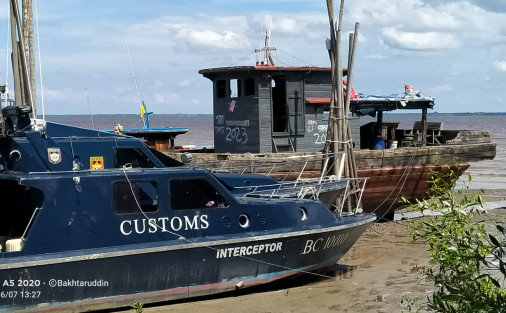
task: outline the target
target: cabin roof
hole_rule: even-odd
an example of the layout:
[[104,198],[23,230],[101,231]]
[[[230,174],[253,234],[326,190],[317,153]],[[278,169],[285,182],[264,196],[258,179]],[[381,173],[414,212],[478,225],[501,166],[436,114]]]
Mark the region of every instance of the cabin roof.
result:
[[350,106],[352,111],[361,115],[366,115],[374,111],[379,111],[408,110],[432,109],[434,106],[434,98],[422,96],[417,98],[409,97],[402,97],[362,97],[354,99],[350,99]]
[[[264,72],[268,71],[277,72],[302,72],[306,73],[313,72],[330,72],[332,68],[328,67],[308,66],[278,66],[257,65],[253,66],[244,66],[222,67],[215,68],[201,69],[198,73],[208,78],[214,74],[219,73],[233,73],[256,72]],[[347,73],[347,69],[343,69],[343,74],[346,75]]]

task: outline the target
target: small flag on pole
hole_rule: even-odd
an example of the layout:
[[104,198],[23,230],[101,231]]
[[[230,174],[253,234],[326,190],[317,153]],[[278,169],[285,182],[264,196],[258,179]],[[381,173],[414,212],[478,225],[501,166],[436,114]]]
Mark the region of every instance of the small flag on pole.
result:
[[145,104],[143,102],[141,105],[141,110],[140,114],[141,118],[144,118],[144,116],[146,112],[145,108]]

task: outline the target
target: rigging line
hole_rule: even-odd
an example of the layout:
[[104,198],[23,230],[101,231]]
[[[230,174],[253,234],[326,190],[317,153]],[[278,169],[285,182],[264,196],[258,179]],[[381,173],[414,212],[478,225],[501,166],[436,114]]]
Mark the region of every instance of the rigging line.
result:
[[39,68],[40,87],[41,95],[42,116],[43,121],[44,119],[45,121],[45,112],[44,91],[43,85],[42,70],[41,52],[40,37],[39,26],[38,9],[37,0],[35,0],[35,13],[36,23],[37,37],[37,41]]
[[[416,150],[415,153],[410,160],[408,164],[408,166],[399,180],[394,188],[389,195],[382,203],[378,208],[385,203],[386,199],[392,195],[395,189],[403,179],[403,182],[396,196],[390,205],[387,211],[387,212],[392,208],[394,204],[397,200],[402,190],[403,189],[408,178],[412,168],[412,164],[416,155]],[[380,217],[382,218],[384,217],[386,213]]]
[[283,53],[284,53],[293,58],[297,60],[307,64],[311,66],[312,67],[316,67],[315,65],[308,62],[299,58],[298,58],[295,56],[281,49],[280,49],[275,50]]
[[141,122],[143,122],[143,119],[142,118],[140,119],[131,126],[132,127],[136,125]]
[[289,63],[284,62],[280,59],[274,55],[271,55],[274,59],[280,63],[285,65],[288,66],[294,66],[291,64],[287,64]]
[[[303,270],[292,268],[285,266],[265,261],[260,260],[245,256],[239,255],[238,257],[248,260],[260,263],[271,266],[275,266],[287,270],[289,270],[305,274],[308,274],[320,277],[329,278],[331,279],[335,277],[330,276]],[[127,167],[125,166],[121,168],[128,183],[131,189],[132,195],[139,210],[146,220],[150,220],[146,213],[142,209],[138,201],[134,191],[130,180],[126,172]],[[165,229],[169,233],[175,236],[180,240],[183,240],[187,242],[192,244],[196,244],[197,242],[187,238],[175,232],[163,228],[154,221],[153,224],[157,227],[161,229]],[[202,247],[215,251],[221,250],[208,245],[203,245]]]
[[125,37],[125,41],[127,49],[129,59],[131,67],[133,80],[134,80],[135,87],[137,95],[139,106],[142,106],[142,103],[139,91],[135,73],[130,52],[129,46],[128,43],[126,35]]
[[[8,83],[9,63],[9,57],[10,37],[10,10],[7,10],[7,25],[6,44],[6,76],[5,81],[6,87]],[[7,106],[8,97],[7,95],[6,100],[6,104]],[[6,90],[6,94],[8,95],[8,93]]]
[[233,63],[228,66],[230,67],[235,66],[237,64],[241,61],[245,59],[255,52],[253,52],[255,51],[251,52],[245,56],[241,58]]
[[[385,213],[379,218],[382,220],[387,213],[386,212],[389,212],[392,207],[393,207],[400,195],[402,190],[406,184],[407,179],[408,181],[409,174],[411,171],[411,166],[408,167],[409,170],[405,176],[404,174],[404,181],[403,181],[400,189],[399,190],[399,191],[390,205]],[[402,180],[402,177],[401,178]]]
[[90,116],[92,127],[93,130],[95,130],[93,116],[92,116],[90,100],[89,98],[89,94],[87,90],[87,88],[85,85],[85,90],[88,106],[88,108]]
[[75,156],[73,146],[72,137],[68,137],[70,144],[72,157],[75,158]]
[[[416,151],[415,149],[415,154],[412,155],[410,160],[406,168],[395,186],[391,191],[387,197],[383,200],[383,202],[378,205],[372,212],[373,213],[379,209],[387,200],[394,192],[397,187],[398,187],[400,183],[404,178],[404,181],[402,185],[400,190],[398,191],[398,195],[399,195],[406,182],[413,162],[416,155]],[[391,205],[389,209],[393,206],[393,201]],[[386,213],[384,215],[379,218],[383,218]],[[399,198],[398,197],[397,195],[395,199]],[[408,175],[405,174],[408,173]]]

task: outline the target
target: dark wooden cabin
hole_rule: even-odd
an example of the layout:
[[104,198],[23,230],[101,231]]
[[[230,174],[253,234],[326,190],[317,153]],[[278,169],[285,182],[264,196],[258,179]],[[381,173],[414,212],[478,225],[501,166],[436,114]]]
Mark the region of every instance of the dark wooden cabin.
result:
[[[214,142],[215,153],[247,153],[300,152],[312,152],[321,150],[326,140],[331,89],[331,69],[327,67],[281,67],[269,65],[226,67],[199,70],[199,73],[213,82]],[[353,133],[359,135],[358,123],[352,123]]]

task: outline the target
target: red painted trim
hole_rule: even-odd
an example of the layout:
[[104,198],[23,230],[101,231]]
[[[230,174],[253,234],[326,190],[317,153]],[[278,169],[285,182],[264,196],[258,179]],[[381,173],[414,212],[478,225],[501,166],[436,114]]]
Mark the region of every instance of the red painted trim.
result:
[[312,104],[329,104],[330,102],[330,98],[306,98],[306,102]]

